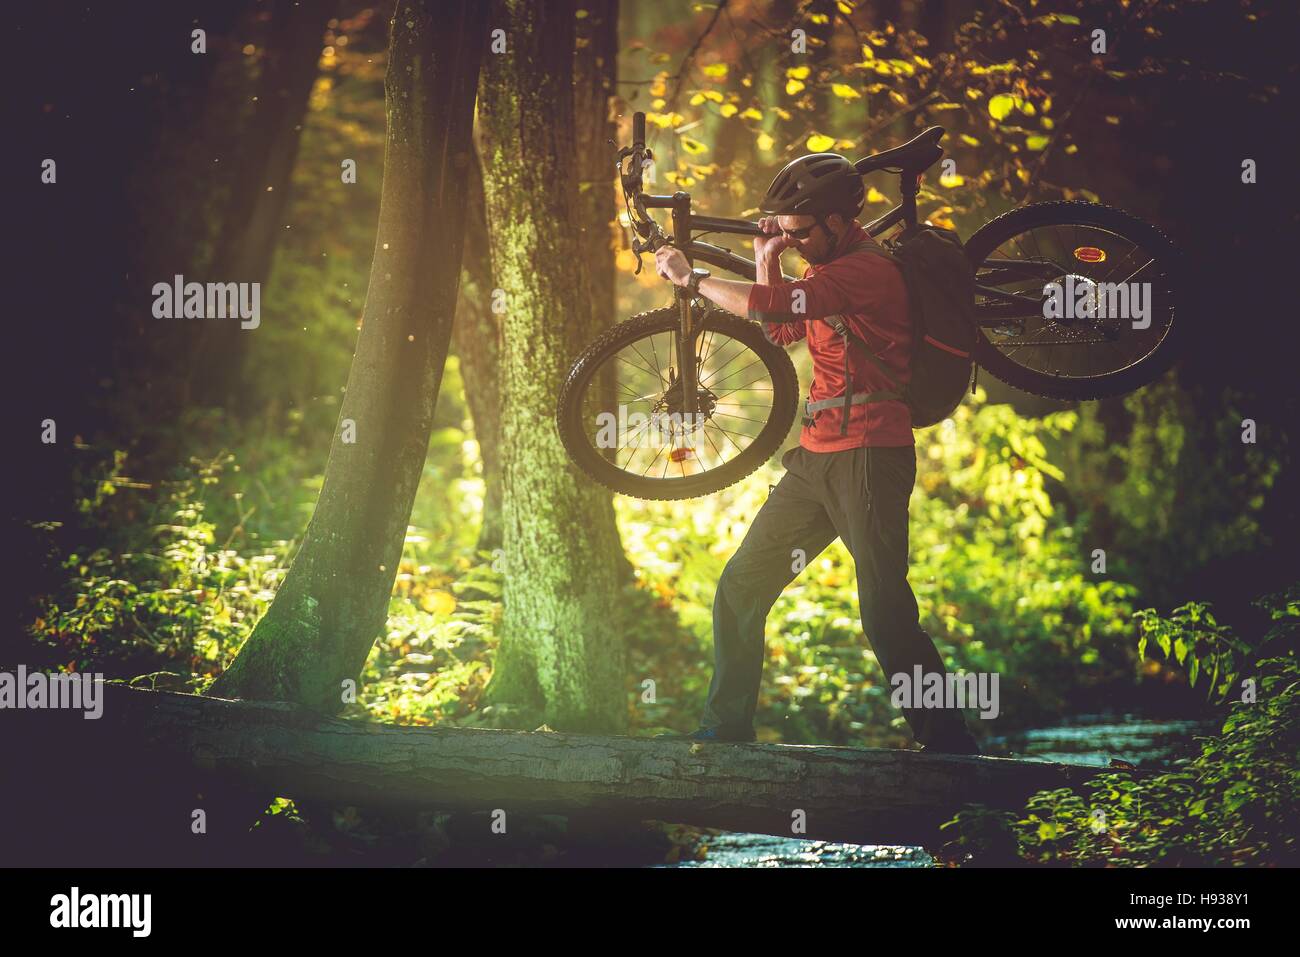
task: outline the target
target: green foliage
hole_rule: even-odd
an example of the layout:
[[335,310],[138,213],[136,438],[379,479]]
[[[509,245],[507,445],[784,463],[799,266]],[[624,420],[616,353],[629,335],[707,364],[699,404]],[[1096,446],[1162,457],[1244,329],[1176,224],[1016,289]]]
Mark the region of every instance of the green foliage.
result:
[[1153,641],[1167,657],[1174,656],[1187,670],[1188,682],[1194,687],[1202,673],[1208,678],[1206,696],[1219,702],[1229,693],[1237,678],[1242,656],[1250,650],[1248,645],[1233,636],[1230,629],[1218,622],[1206,603],[1190,602],[1174,610],[1169,618],[1160,617],[1153,608],[1143,609],[1136,614],[1142,632],[1137,651],[1140,657],[1145,657],[1148,644]]
[[1206,567],[1236,568],[1268,549],[1284,545],[1286,497],[1280,486],[1292,455],[1286,435],[1275,435],[1267,445],[1242,443],[1240,422],[1248,415],[1249,401],[1232,389],[1212,397],[1216,414],[1206,415],[1193,394],[1171,374],[1133,394],[1103,403],[1084,403],[1080,408],[1079,435],[1061,451],[1071,476],[1063,500],[1105,539],[1111,571],[1140,586],[1149,598],[1172,604],[1186,602],[1185,581]]
[[[1259,692],[1232,703],[1219,735],[1203,740],[1200,754],[1175,770],[1145,777],[1118,772],[1100,774],[1088,782],[1084,796],[1068,788],[1038,792],[1028,800],[1022,815],[969,805],[942,827],[952,835],[944,856],[959,862],[1004,863],[1013,858],[1039,864],[1130,866],[1164,865],[1215,866],[1257,864],[1294,865],[1300,861],[1294,826],[1300,815],[1300,663],[1292,647],[1285,654],[1256,661],[1253,676]],[[1173,646],[1193,625],[1214,626],[1215,640],[1230,642],[1238,655],[1250,647],[1213,624],[1201,606],[1179,608],[1173,621],[1146,614],[1144,620]],[[1293,635],[1299,617],[1295,588],[1261,600],[1279,623],[1259,642],[1262,647],[1278,637]]]
[[[287,564],[286,544],[257,554],[242,554],[217,542],[214,523],[206,519],[202,489],[217,483],[224,459],[197,465],[191,477],[165,484],[146,521],[132,526],[123,552],[103,547],[70,552],[61,563],[68,579],[60,593],[44,597],[30,633],[53,660],[70,670],[98,669],[112,675],[133,675],[145,670],[170,670],[198,681],[210,674],[232,653],[268,604]],[[82,500],[84,510],[105,507],[104,489],[117,490],[126,458],[118,452],[106,474],[92,482],[96,495]]]

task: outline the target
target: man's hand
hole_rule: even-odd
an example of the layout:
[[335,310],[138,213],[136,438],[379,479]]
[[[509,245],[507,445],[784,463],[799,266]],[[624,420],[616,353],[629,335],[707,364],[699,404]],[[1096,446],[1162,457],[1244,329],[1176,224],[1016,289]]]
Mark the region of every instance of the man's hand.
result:
[[685,285],[691,277],[691,268],[684,254],[676,247],[665,245],[655,250],[656,267],[659,275],[677,285]]
[[793,244],[782,234],[776,217],[771,217],[762,217],[759,221],[759,227],[763,231],[763,235],[755,237],[753,243],[756,260],[765,260],[770,265],[778,263],[781,252]]

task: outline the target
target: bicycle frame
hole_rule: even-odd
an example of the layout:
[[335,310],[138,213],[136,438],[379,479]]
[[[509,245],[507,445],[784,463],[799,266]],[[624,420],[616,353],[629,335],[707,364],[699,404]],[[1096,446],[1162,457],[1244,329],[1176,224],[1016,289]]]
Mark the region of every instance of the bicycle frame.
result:
[[[619,152],[620,171],[626,197],[631,199],[634,230],[648,241],[644,244],[632,244],[638,255],[668,241],[649,214],[652,209],[669,209],[672,219],[672,245],[682,251],[691,265],[698,260],[756,282],[756,263],[723,247],[695,239],[695,233],[719,233],[753,237],[762,233],[758,223],[745,220],[694,215],[690,195],[682,190],[666,196],[641,192],[640,161],[646,155],[644,114],[634,114],[633,146]],[[681,375],[675,386],[681,386],[682,412],[692,414],[698,412],[696,338],[689,291],[674,286],[681,319],[674,343]],[[917,225],[916,199],[921,179],[921,170],[888,170],[899,173],[902,201],[882,216],[865,225],[865,232],[874,237],[901,223],[909,230]],[[1054,278],[1060,270],[1048,260],[999,260],[992,270],[1001,279]],[[1041,308],[1040,301],[1030,296],[1008,292],[977,282],[975,291],[1008,307],[1010,311]],[[984,309],[979,325],[991,327],[1004,322],[1009,310]],[[630,154],[634,165],[624,172],[621,163]],[[859,160],[859,170],[870,170],[862,164]],[[782,274],[786,282],[795,279]]]
[[[638,209],[669,209],[672,215],[674,246],[682,250],[690,263],[699,260],[751,280],[756,281],[755,263],[725,248],[693,238],[692,233],[718,233],[748,236],[761,235],[758,223],[746,220],[700,216],[692,214],[690,194],[680,191],[671,195],[639,194]],[[903,201],[883,215],[862,227],[875,238],[901,222],[909,229],[917,224],[915,200],[919,185],[919,174],[903,174]],[[999,263],[996,269],[1000,278],[1052,278],[1060,271],[1047,260],[1024,259]],[[991,298],[1022,306],[1042,307],[1039,300],[977,283],[976,291]],[[991,318],[981,325],[995,325],[1001,320]],[[794,277],[782,276],[787,281],[793,281]]]

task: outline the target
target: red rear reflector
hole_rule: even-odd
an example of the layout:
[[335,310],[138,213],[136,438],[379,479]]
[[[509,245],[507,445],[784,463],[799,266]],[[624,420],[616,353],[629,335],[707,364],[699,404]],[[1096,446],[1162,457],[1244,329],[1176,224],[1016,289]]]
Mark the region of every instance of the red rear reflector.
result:
[[692,450],[688,448],[678,448],[671,451],[669,455],[670,462],[682,462],[692,454]]
[[1097,247],[1085,246],[1081,246],[1074,250],[1074,257],[1082,262],[1097,263],[1105,261],[1106,257],[1105,251]]

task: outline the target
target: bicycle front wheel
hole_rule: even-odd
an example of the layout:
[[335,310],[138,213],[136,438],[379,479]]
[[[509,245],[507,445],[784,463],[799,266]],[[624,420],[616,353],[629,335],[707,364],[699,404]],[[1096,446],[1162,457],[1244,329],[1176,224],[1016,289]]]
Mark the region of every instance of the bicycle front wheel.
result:
[[695,410],[687,410],[680,378],[678,309],[674,306],[641,314],[609,330],[577,359],[558,398],[557,426],[569,456],[594,480],[618,493],[642,499],[674,500],[703,496],[732,485],[761,466],[781,445],[792,426],[799,395],[798,377],[786,350],[767,341],[759,325],[714,308],[702,315],[695,343],[696,385]]

